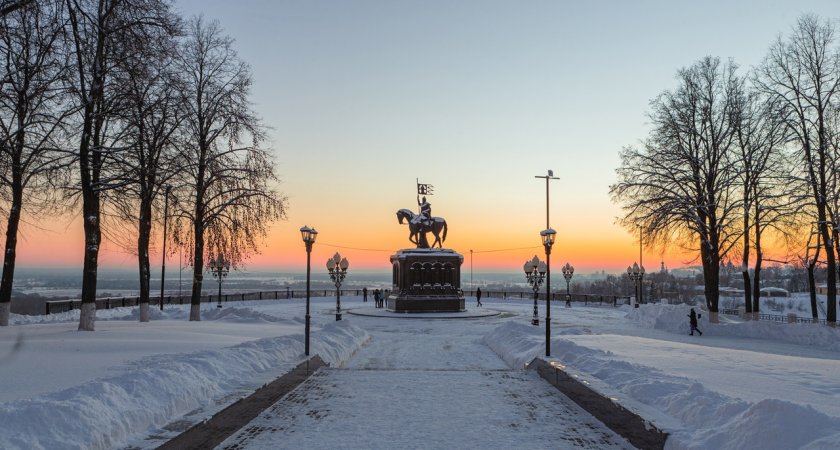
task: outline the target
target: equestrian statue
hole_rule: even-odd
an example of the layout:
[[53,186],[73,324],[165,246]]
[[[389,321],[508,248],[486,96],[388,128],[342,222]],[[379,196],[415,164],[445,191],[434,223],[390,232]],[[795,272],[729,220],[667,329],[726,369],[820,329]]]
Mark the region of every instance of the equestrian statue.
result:
[[[433,248],[436,244],[440,249],[447,236],[447,225],[445,220],[441,217],[433,217],[431,214],[431,205],[426,199],[426,195],[432,195],[432,190],[433,186],[429,184],[420,184],[418,179],[417,185],[418,189],[417,200],[419,208],[419,214],[415,214],[410,209],[401,209],[396,213],[398,221],[402,225],[405,220],[409,227],[409,240],[419,248]],[[427,232],[431,232],[435,238],[434,242],[430,246],[426,237]]]

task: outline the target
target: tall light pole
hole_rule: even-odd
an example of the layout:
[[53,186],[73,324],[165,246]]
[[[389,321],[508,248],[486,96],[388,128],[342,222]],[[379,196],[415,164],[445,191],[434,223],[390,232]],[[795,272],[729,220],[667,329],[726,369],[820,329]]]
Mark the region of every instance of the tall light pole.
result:
[[168,201],[170,194],[171,186],[167,185],[165,189],[165,205],[164,212],[163,235],[162,263],[161,280],[160,306],[160,310],[163,311],[164,305],[164,296],[166,257],[167,230],[168,208]]
[[218,301],[217,308],[222,308],[222,300],[221,293],[222,281],[229,273],[230,262],[224,258],[223,254],[219,251],[216,257],[212,257],[208,264],[208,266],[214,278],[218,278]]
[[562,268],[562,272],[567,284],[566,306],[571,306],[570,286],[570,282],[573,276],[574,272],[574,267],[567,262]]
[[546,176],[535,176],[535,178],[544,178],[546,181],[546,229],[550,229],[549,216],[550,209],[549,206],[549,180],[556,180],[560,177],[554,177],[552,169],[548,171]]
[[639,266],[642,267],[642,274],[639,280],[639,286],[638,303],[642,303],[643,299],[643,275],[644,273],[642,255],[642,246],[643,248],[642,242],[643,238],[642,233],[642,225],[637,223],[637,227],[639,228]]
[[[546,229],[541,234],[545,248],[546,256],[546,356],[550,356],[550,268],[550,251],[553,244],[556,232],[550,226],[550,194],[549,185],[550,181],[560,179],[553,176],[553,171],[549,169],[546,176],[535,176],[535,178],[544,178],[546,181]],[[542,234],[550,232],[550,235]],[[548,237],[549,241],[545,241]]]
[[531,260],[527,260],[524,264],[523,269],[528,283],[531,287],[534,293],[534,300],[532,325],[539,326],[538,307],[538,292],[544,280],[546,271],[546,264],[543,262],[535,255]]
[[336,321],[342,320],[340,298],[340,288],[343,280],[346,276],[349,265],[347,258],[342,258],[340,254],[336,251],[335,255],[327,260],[326,264],[331,280],[333,281],[336,288]]
[[551,334],[550,309],[551,294],[550,289],[550,256],[556,233],[555,230],[549,228],[540,232],[541,238],[544,246],[546,257],[546,331],[546,341],[545,345],[546,351],[546,356],[550,356],[550,336]]
[[305,244],[307,256],[306,269],[306,299],[305,322],[305,355],[309,357],[310,351],[310,263],[312,247],[316,239],[318,233],[315,229],[305,226],[300,229],[302,239]]

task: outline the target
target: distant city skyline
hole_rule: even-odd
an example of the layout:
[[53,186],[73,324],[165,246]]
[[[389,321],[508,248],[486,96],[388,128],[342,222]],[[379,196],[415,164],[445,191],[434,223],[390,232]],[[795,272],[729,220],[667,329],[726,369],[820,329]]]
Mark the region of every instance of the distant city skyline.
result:
[[[639,258],[638,236],[614,224],[621,211],[608,196],[621,147],[636,144],[647,135],[648,101],[674,85],[676,71],[707,55],[734,59],[744,72],[761,61],[774,38],[787,32],[803,12],[833,19],[840,17],[840,4],[835,1],[589,2],[537,1],[326,2],[179,0],[175,7],[186,16],[200,13],[221,24],[255,74],[252,101],[268,127],[282,183],[279,187],[289,198],[288,220],[274,224],[261,252],[245,264],[252,270],[298,271],[305,263],[305,251],[297,229],[306,224],[320,231],[312,253],[313,268],[337,251],[349,258],[352,270],[388,270],[390,253],[410,246],[407,227],[396,222],[395,212],[402,207],[416,210],[415,179],[435,185],[435,195],[429,197],[434,215],[445,217],[450,226],[446,246],[465,255],[463,271],[469,271],[471,250],[474,270],[516,272],[533,255],[544,257],[538,234],[545,226],[545,184],[534,177],[552,169],[560,179],[551,184],[551,225],[558,233],[552,260],[554,267],[569,261],[579,273],[620,272]],[[25,217],[16,259],[21,267],[81,266],[83,243],[78,211],[75,219]],[[644,266],[657,271],[661,261],[673,268],[693,264],[695,256],[673,248],[644,250]],[[101,248],[101,267],[136,267],[135,256],[107,241]],[[179,263],[177,253],[167,260],[168,271]],[[769,258],[781,259],[780,250],[770,250]],[[151,263],[160,266],[159,247]]]

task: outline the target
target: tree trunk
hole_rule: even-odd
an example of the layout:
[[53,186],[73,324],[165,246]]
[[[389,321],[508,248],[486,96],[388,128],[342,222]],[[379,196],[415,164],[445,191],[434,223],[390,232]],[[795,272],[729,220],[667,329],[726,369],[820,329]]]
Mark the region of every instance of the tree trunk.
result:
[[816,286],[814,273],[815,263],[815,259],[813,263],[809,263],[807,269],[808,283],[809,287],[810,301],[812,313],[812,318],[816,323],[818,320],[818,312],[816,292]]
[[744,286],[744,295],[745,317],[749,319],[752,318],[752,292],[751,279],[745,261],[744,264],[744,270],[742,274]]
[[82,198],[83,202],[83,221],[85,242],[81,299],[81,313],[79,325],[79,331],[94,331],[95,327],[96,292],[98,263],[98,254],[101,236],[100,227],[100,206],[98,193],[94,189],[94,168],[98,162],[91,155],[91,138],[93,127],[93,106],[89,101],[85,107],[85,118],[79,158]]
[[826,221],[825,207],[818,208],[819,227],[823,240],[823,247],[826,253],[827,312],[826,322],[831,326],[836,326],[837,298],[836,286],[837,268],[833,243],[829,231]]
[[79,331],[95,331],[95,326],[96,294],[99,244],[101,236],[99,222],[99,200],[92,189],[85,189],[84,194],[84,223],[85,245],[81,300],[81,314],[79,326]]
[[[81,313],[79,325],[79,331],[95,331],[96,292],[98,265],[98,254],[101,240],[101,236],[99,184],[100,167],[102,162],[100,145],[104,119],[102,111],[102,102],[104,94],[105,76],[105,51],[106,41],[104,15],[100,14],[97,23],[95,53],[89,68],[91,74],[89,87],[83,88],[81,103],[83,112],[82,117],[82,131],[78,155],[80,183],[83,207],[83,221],[85,242],[81,299]],[[69,14],[73,30],[75,51],[82,52],[84,44],[79,40],[79,28],[76,14]],[[85,79],[82,58],[77,56],[80,78]],[[101,3],[99,13],[103,12]]]
[[203,267],[204,231],[202,221],[199,219],[194,221],[194,249],[193,272],[193,278],[191,302],[190,317],[189,321],[200,321],[200,306],[203,277]]
[[763,252],[761,240],[761,229],[759,221],[762,218],[758,203],[756,204],[755,219],[756,217],[755,235],[754,239],[755,241],[756,257],[753,278],[753,294],[752,315],[755,320],[760,320],[760,300],[761,296],[760,285],[761,287],[760,281],[763,259]]
[[744,188],[744,194],[743,199],[744,203],[743,216],[743,244],[742,267],[742,274],[744,285],[744,299],[745,313],[746,317],[751,317],[752,308],[751,289],[751,282],[748,267],[749,267],[750,245],[750,230],[749,197],[749,187],[747,184]]
[[701,244],[701,258],[703,262],[704,291],[709,317],[711,322],[716,323],[719,310],[720,257],[707,240]]
[[140,297],[139,301],[140,311],[140,322],[148,322],[150,319],[149,303],[150,299],[150,275],[149,246],[151,230],[151,222],[150,218],[152,213],[151,202],[147,197],[141,200],[138,228],[138,255],[140,290]]
[[762,265],[761,253],[757,251],[757,256],[754,268],[753,287],[753,309],[752,313],[755,320],[759,320],[760,316],[760,301],[761,297],[760,284]]
[[2,275],[0,279],[0,326],[8,326],[9,322],[11,295],[14,277],[16,254],[16,245],[22,205],[22,185],[19,173],[13,174],[12,199],[12,203],[8,215],[4,257]]

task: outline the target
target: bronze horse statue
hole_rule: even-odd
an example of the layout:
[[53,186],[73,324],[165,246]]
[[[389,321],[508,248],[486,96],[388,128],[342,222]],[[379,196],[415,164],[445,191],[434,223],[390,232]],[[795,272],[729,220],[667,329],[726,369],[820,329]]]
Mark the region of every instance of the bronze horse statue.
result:
[[[401,209],[396,213],[400,225],[406,219],[409,226],[410,233],[409,240],[420,248],[433,248],[436,244],[441,248],[447,234],[447,224],[444,218],[438,217],[432,217],[430,221],[431,223],[430,227],[426,228],[422,222],[416,219],[417,215],[412,211],[408,209]],[[432,232],[435,237],[435,241],[429,247],[425,235],[426,232]]]

